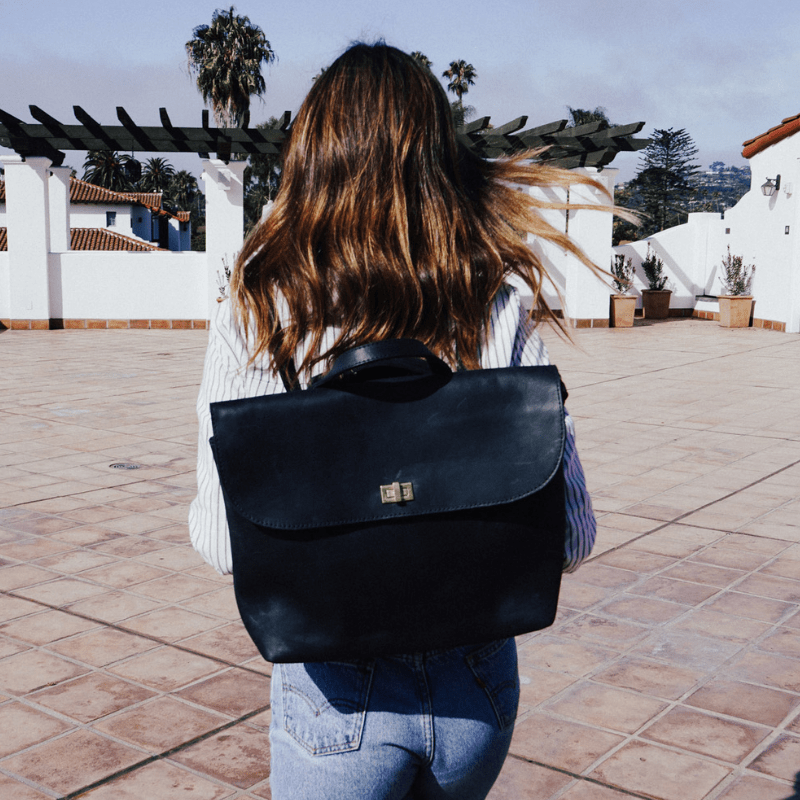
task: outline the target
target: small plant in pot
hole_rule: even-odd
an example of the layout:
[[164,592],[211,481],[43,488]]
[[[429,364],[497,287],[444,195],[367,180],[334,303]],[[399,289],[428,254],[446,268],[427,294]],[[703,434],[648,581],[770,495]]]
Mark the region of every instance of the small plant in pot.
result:
[[722,259],[720,279],[724,293],[718,297],[720,312],[720,324],[725,327],[749,327],[753,300],[750,289],[756,269],[754,264],[745,266],[743,256],[732,255],[728,245],[727,256]]
[[651,249],[648,243],[647,255],[642,262],[642,267],[648,282],[648,289],[642,291],[644,313],[645,319],[666,319],[669,315],[669,309],[671,290],[667,289],[668,278],[664,271],[664,262]]
[[633,282],[634,268],[630,257],[626,259],[624,254],[615,254],[612,260],[610,270],[615,293],[611,295],[610,302],[609,323],[610,327],[632,327],[635,312],[636,300],[635,296],[629,294]]

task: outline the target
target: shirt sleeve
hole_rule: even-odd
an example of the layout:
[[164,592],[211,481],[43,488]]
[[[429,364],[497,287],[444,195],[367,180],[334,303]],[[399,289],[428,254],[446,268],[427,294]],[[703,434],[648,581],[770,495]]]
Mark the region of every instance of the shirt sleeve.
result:
[[[516,290],[504,286],[493,304],[488,345],[487,352],[482,360],[484,366],[540,366],[550,364],[547,349],[522,303]],[[574,572],[591,553],[596,536],[596,522],[582,466],[576,449],[574,421],[565,409],[566,438],[563,465],[565,481],[566,517],[564,572]]]
[[202,381],[197,401],[197,411],[199,424],[197,470],[198,494],[191,504],[188,519],[191,542],[200,555],[221,574],[232,573],[232,561],[228,527],[221,487],[209,440],[213,434],[209,404],[214,402],[276,393],[284,390],[279,377],[256,365],[247,366],[248,360],[246,342],[235,324],[230,301],[225,299],[217,308],[211,323]]

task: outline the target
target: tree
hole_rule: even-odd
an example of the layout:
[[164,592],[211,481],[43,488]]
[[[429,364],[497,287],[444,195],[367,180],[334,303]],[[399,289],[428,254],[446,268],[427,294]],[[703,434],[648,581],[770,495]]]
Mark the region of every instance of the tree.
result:
[[636,177],[629,184],[631,207],[645,215],[639,238],[645,238],[653,233],[681,223],[687,215],[689,202],[695,192],[694,180],[699,167],[694,157],[698,151],[691,136],[684,129],[674,130],[670,128],[654,130],[650,144],[645,148]]
[[136,159],[129,155],[106,149],[89,150],[83,165],[84,169],[83,180],[96,185],[115,191],[130,191],[135,189],[135,185],[141,175],[141,165]]
[[414,51],[409,55],[415,60],[423,66],[431,69],[434,63],[425,55],[420,51]]
[[148,159],[143,166],[142,171],[142,176],[139,182],[139,190],[145,192],[165,192],[168,188],[175,174],[174,167],[164,158],[157,157]]
[[450,81],[447,87],[448,91],[456,95],[458,105],[463,107],[463,95],[469,92],[469,85],[474,85],[474,80],[478,77],[474,67],[463,60],[456,60],[451,62],[447,70],[442,73],[442,77],[446,78]]
[[188,211],[192,211],[196,204],[198,196],[202,195],[199,189],[196,177],[184,169],[180,171],[175,172],[170,181],[164,196],[165,203],[176,210]]
[[598,106],[593,110],[574,108],[567,106],[570,118],[567,127],[576,127],[586,124],[596,122],[602,123],[600,128],[606,128],[611,126],[605,107]]
[[450,104],[453,123],[456,128],[460,128],[476,115],[476,110],[474,106],[470,105],[464,105],[458,101],[454,101]]
[[218,9],[213,13],[211,25],[201,25],[194,29],[192,39],[185,44],[190,73],[196,77],[197,86],[205,102],[211,105],[217,124],[222,127],[239,127],[250,106],[251,95],[262,97],[266,90],[266,84],[261,72],[262,64],[273,63],[275,55],[261,28],[251,23],[248,17],[235,15],[235,7],[231,6],[229,10]]
[[[249,233],[260,219],[263,207],[275,197],[280,186],[281,172],[281,159],[279,154],[264,154],[260,153],[249,155],[249,163],[244,172],[244,196],[245,232]],[[276,128],[280,121],[272,115],[267,122],[259,124],[257,128],[261,129]]]

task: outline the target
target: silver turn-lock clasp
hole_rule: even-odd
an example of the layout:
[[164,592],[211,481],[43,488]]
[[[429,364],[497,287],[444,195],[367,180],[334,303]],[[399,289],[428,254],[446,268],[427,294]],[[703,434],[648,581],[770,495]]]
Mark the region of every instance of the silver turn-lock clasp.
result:
[[407,482],[401,483],[396,481],[390,484],[380,486],[381,500],[382,504],[398,503],[402,503],[414,500],[413,487],[411,482]]

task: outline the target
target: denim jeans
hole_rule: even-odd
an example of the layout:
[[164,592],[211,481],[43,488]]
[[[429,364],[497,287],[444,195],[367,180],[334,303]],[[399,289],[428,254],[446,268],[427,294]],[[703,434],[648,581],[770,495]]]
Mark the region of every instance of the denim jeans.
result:
[[513,638],[482,645],[358,661],[275,665],[272,678],[271,781],[272,800],[482,800],[488,794],[500,771],[510,744],[519,696],[516,647]]

